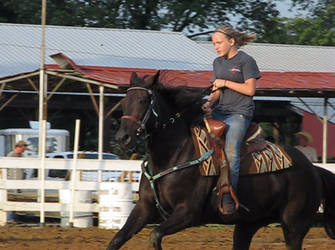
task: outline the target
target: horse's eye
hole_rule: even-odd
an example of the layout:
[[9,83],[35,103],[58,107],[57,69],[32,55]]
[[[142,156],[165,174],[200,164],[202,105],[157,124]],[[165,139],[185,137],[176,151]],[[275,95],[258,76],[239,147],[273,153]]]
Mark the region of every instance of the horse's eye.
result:
[[140,105],[141,104],[145,104],[147,102],[147,98],[143,98],[139,100]]

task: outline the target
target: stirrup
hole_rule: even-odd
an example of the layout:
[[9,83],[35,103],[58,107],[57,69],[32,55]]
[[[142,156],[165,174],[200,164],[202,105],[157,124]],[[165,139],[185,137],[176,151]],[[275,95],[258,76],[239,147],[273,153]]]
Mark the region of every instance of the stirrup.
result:
[[[231,196],[235,205],[235,212],[238,211],[239,207],[243,208],[244,209],[248,212],[250,212],[250,210],[245,206],[239,202],[237,197],[234,192],[232,186],[228,186],[228,189]],[[221,187],[218,193],[219,197],[219,201],[218,208],[221,214],[226,214],[223,207],[223,195],[228,192],[226,192],[222,191],[225,189],[222,187]]]

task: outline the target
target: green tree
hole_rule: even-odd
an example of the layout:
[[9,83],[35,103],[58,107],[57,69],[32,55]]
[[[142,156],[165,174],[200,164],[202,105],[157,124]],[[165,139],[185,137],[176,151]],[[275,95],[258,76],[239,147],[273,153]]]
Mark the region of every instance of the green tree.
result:
[[[335,0],[292,0],[293,7],[307,12],[306,18],[296,17],[291,19],[285,18],[280,18],[276,5],[280,0],[272,0],[268,1],[262,0],[197,0],[47,0],[47,25],[63,25],[97,27],[144,29],[157,30],[166,30],[182,32],[190,35],[205,31],[213,30],[217,25],[225,23],[233,23],[236,28],[243,31],[254,32],[259,36],[257,42],[320,45],[334,45],[335,21]],[[0,4],[0,22],[39,24],[41,13],[41,0],[2,0]]]
[[[305,8],[308,8],[311,13],[311,16],[304,19],[300,18],[296,18],[292,20],[288,21],[287,26],[289,32],[291,32],[293,38],[292,43],[300,44],[328,46],[335,46],[335,0],[319,0],[316,5],[305,5]],[[301,3],[306,2],[300,0]]]
[[293,4],[298,10],[302,10],[306,12],[306,17],[284,18],[274,18],[272,21],[276,24],[267,28],[270,28],[262,33],[258,41],[259,42],[290,44],[310,45],[327,46],[335,46],[335,0],[317,0],[313,1],[307,0],[292,0]]
[[[34,24],[41,24],[41,10],[42,0],[5,0],[0,2],[0,20],[3,22],[17,23]],[[84,25],[83,19],[80,14],[81,14],[82,5],[84,5],[83,1],[61,0],[47,0],[47,24],[68,25]]]
[[[47,24],[54,25],[91,26],[99,27],[132,28],[141,29],[181,31],[191,33],[195,31],[208,29],[222,23],[228,23],[233,16],[238,16],[242,17],[240,25],[247,29],[264,30],[271,22],[272,18],[277,16],[278,12],[275,8],[274,1],[256,0],[243,1],[233,0],[228,1],[216,0],[47,0]],[[40,24],[41,0],[3,0],[0,5],[1,10],[0,15],[0,20],[4,22]]]

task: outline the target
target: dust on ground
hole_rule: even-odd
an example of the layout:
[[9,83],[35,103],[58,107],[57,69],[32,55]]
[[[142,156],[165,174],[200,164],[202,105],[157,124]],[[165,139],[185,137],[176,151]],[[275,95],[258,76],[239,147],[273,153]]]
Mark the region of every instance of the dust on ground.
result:
[[[32,250],[40,249],[47,250],[60,250],[64,249],[79,250],[99,250],[105,249],[117,230],[113,230],[101,229],[97,227],[83,228],[74,228],[68,229],[55,226],[37,227],[4,226],[0,228],[0,249],[5,250],[19,250],[23,249]],[[195,227],[186,229],[178,233],[164,237],[162,244],[164,250],[171,249],[195,250],[206,249],[232,249],[233,226],[208,227],[204,226],[201,227]],[[264,227],[257,232],[253,239],[250,249],[255,250],[286,249],[281,227]],[[335,249],[335,241],[328,238],[323,228],[313,227],[309,232],[304,241],[303,249],[310,250]],[[125,244],[121,249],[130,249],[134,250],[151,249],[149,245],[149,235],[153,228],[145,228]]]

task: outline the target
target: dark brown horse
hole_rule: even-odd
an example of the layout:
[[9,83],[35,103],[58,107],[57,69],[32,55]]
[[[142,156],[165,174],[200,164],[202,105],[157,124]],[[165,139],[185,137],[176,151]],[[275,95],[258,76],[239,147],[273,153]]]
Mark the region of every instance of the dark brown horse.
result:
[[235,224],[233,249],[248,249],[253,236],[258,229],[271,223],[277,222],[281,224],[288,249],[301,249],[303,240],[312,224],[320,203],[324,199],[325,210],[324,214],[326,231],[331,238],[335,240],[335,175],[328,171],[314,166],[306,159],[302,153],[291,147],[285,147],[286,152],[292,157],[293,166],[285,170],[265,174],[241,176],[238,187],[238,195],[240,202],[247,206],[251,211],[241,210],[235,215],[221,215],[218,210],[217,202],[217,194],[213,190],[217,181],[217,177],[205,177],[200,175],[197,165],[198,161],[190,133],[190,127],[197,122],[196,117],[202,117],[201,108],[202,90],[193,90],[185,88],[170,88],[164,87],[160,84],[157,76],[140,78],[134,73],[131,78],[131,84],[126,96],[122,101],[123,116],[117,138],[120,144],[128,148],[134,147],[135,138],[142,136],[146,137],[149,156],[147,164],[143,164],[143,174],[141,179],[139,193],[140,197],[123,228],[119,231],[109,244],[108,249],[118,249],[135,234],[149,223],[158,223],[157,227],[151,232],[150,241],[154,249],[162,249],[161,244],[162,238],[166,235],[173,234],[186,228],[207,223]]

